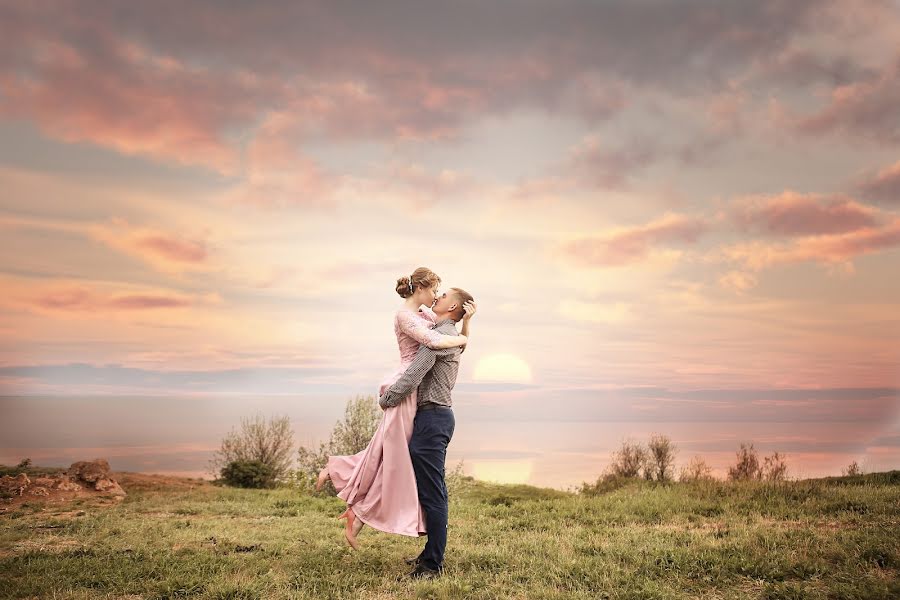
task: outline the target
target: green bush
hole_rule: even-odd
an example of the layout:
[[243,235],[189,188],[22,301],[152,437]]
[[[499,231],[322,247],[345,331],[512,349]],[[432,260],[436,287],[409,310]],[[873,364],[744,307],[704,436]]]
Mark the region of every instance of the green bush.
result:
[[275,486],[276,477],[275,470],[269,465],[257,460],[251,461],[232,461],[222,468],[221,473],[221,480],[228,485],[237,487],[248,488],[271,488]]

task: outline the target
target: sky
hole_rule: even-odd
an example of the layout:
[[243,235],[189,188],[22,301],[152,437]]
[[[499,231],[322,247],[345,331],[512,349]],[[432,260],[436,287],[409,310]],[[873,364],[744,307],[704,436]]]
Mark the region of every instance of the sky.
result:
[[394,282],[422,265],[475,296],[478,307],[454,396],[458,425],[447,459],[479,478],[564,488],[597,478],[620,443],[667,434],[678,448],[678,466],[699,454],[722,477],[742,442],[786,455],[790,477],[837,475],[854,459],[868,472],[900,468],[900,4],[895,0],[378,2],[20,2],[0,0],[0,462],[58,464],[104,456],[114,469],[199,474],[226,432],[254,412],[290,416],[298,444],[315,444],[326,437],[350,398],[376,393],[379,381],[400,363],[392,317],[401,304]]

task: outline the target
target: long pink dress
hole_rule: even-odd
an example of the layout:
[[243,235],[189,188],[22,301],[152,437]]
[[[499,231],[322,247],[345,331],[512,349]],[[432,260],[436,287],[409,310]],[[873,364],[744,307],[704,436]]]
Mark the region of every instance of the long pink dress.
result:
[[[372,439],[363,451],[349,456],[330,456],[327,465],[328,471],[339,497],[345,500],[362,522],[384,532],[417,537],[426,533],[424,514],[418,499],[417,486],[408,448],[417,408],[416,391],[414,391],[396,406],[387,408]],[[404,308],[395,313],[394,328],[400,351],[400,366],[380,383],[379,396],[404,373],[416,354],[420,343],[432,347],[444,335],[431,329],[435,319],[434,313],[423,305],[419,312]]]

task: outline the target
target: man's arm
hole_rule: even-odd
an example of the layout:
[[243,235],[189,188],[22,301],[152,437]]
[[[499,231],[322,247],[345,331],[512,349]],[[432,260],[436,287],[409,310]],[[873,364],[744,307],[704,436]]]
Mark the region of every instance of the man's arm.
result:
[[425,376],[434,365],[438,357],[455,352],[459,348],[451,348],[439,350],[434,350],[422,344],[411,364],[399,379],[390,386],[379,399],[379,403],[382,408],[395,406],[413,390],[417,388]]

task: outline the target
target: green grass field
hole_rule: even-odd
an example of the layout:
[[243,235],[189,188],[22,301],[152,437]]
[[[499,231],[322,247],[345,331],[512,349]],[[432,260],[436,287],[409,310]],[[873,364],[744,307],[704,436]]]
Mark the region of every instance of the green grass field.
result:
[[461,482],[452,491],[446,574],[437,581],[412,582],[401,578],[409,569],[401,559],[418,553],[424,541],[363,530],[361,552],[352,552],[345,545],[337,516],[344,507],[339,499],[304,496],[291,489],[253,490],[221,488],[196,480],[162,484],[119,477],[129,494],[120,504],[100,507],[85,499],[80,506],[42,507],[38,500],[4,513],[0,520],[0,596],[7,598],[407,598],[648,599],[661,598],[900,599],[900,471],[773,484],[755,483],[656,484],[638,481],[595,498],[533,487]]

